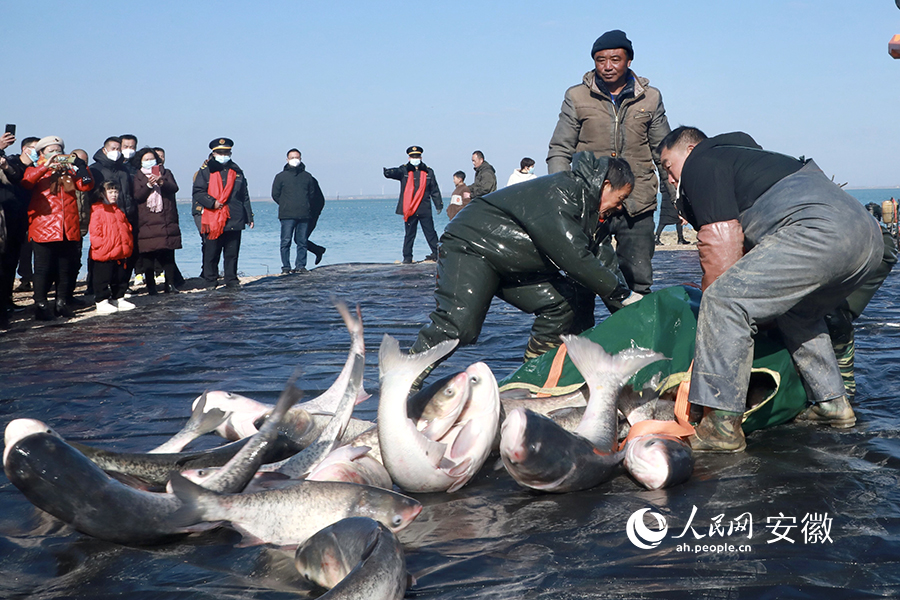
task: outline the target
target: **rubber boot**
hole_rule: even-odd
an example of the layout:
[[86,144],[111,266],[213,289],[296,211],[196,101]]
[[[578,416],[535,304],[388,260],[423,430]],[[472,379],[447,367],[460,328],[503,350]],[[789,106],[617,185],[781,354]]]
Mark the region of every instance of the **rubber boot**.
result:
[[676,242],[680,245],[689,245],[690,243],[683,237],[679,237],[678,242]]
[[856,422],[855,414],[846,396],[841,397],[831,400],[815,403],[795,418],[797,422],[814,424],[829,425],[836,428],[849,428],[854,426]]
[[314,264],[317,265],[320,263],[327,248],[323,247],[318,247],[321,249],[317,249],[313,251],[315,258]]
[[694,452],[729,453],[735,453],[743,451],[746,447],[745,437],[741,426],[743,418],[743,412],[734,412],[707,408],[699,425],[695,428],[695,432],[688,440]]

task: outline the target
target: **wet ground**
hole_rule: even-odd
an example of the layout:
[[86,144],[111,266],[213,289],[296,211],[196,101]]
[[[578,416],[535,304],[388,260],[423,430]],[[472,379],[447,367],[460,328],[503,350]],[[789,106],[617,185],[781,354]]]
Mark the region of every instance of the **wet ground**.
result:
[[[417,495],[426,509],[400,536],[417,583],[407,597],[427,599],[506,598],[698,598],[716,600],[751,598],[860,598],[900,596],[900,454],[897,390],[900,379],[900,288],[896,274],[889,278],[857,325],[858,425],[845,431],[785,425],[752,434],[743,455],[699,457],[692,480],[668,491],[646,492],[624,474],[590,491],[561,495],[537,494],[520,489],[504,471],[487,468],[456,494]],[[328,298],[335,296],[361,305],[368,349],[365,389],[377,394],[377,351],[382,335],[389,332],[408,348],[432,306],[433,265],[366,265],[331,265],[304,276],[272,277],[249,283],[241,290],[162,297],[129,313],[33,329],[14,330],[0,336],[0,425],[20,416],[44,420],[69,439],[120,450],[141,451],[156,446],[180,429],[188,415],[190,402],[205,389],[224,389],[272,403],[295,368],[301,368],[300,383],[310,397],[329,387],[345,360],[350,338]],[[225,529],[156,548],[129,548],[87,538],[34,508],[4,477],[0,475],[0,598],[294,598],[308,595],[287,554],[268,548],[235,548],[240,536]],[[437,372],[447,374],[483,359],[500,378],[518,367],[531,319],[495,301],[478,344],[458,352]],[[654,260],[658,288],[700,279],[695,252],[658,252]],[[629,518],[640,509],[650,509],[641,522],[654,531],[660,514],[669,530],[656,546],[638,526],[636,545],[629,539]],[[360,406],[356,416],[375,418],[374,398]]]

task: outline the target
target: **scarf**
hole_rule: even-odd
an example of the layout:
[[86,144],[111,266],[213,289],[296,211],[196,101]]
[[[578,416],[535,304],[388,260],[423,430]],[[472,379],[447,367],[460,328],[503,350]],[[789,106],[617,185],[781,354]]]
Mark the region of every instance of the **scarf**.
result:
[[214,240],[220,237],[230,216],[228,201],[232,192],[236,178],[236,172],[232,169],[228,169],[227,182],[223,187],[222,179],[219,172],[211,173],[208,188],[208,194],[224,206],[218,209],[205,208],[202,213],[201,220],[201,234],[207,234],[209,240]]
[[[157,184],[152,186],[152,191],[147,201],[147,208],[153,213],[158,213],[162,212],[163,205],[162,201],[162,197],[160,193],[160,186]],[[152,174],[152,168],[141,168],[141,172],[148,176]]]
[[408,171],[407,181],[403,193],[403,213],[404,221],[407,222],[409,217],[416,213],[424,196],[427,180],[427,170],[421,169],[419,175],[419,188],[414,190],[414,170]]

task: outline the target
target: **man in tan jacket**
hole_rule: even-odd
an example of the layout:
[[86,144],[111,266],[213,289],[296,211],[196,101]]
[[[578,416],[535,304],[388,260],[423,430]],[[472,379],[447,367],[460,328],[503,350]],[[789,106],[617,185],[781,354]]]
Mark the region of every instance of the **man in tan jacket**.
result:
[[614,30],[605,33],[595,41],[590,53],[596,67],[584,75],[583,81],[567,90],[556,128],[550,141],[547,159],[549,174],[569,170],[572,156],[577,152],[588,151],[624,159],[630,164],[635,176],[634,190],[625,203],[625,212],[611,219],[611,230],[617,241],[617,256],[622,273],[633,292],[647,294],[652,284],[652,270],[651,261],[654,249],[654,226],[653,217],[660,180],[662,193],[666,202],[670,194],[656,148],[670,130],[660,91],[650,86],[647,79],[636,76],[630,68],[634,54],[631,42],[623,31]]

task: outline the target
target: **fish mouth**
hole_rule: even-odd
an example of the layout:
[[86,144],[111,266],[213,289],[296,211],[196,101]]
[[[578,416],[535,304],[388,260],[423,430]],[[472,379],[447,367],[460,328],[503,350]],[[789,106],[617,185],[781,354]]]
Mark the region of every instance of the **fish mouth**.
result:
[[508,414],[501,426],[501,436],[500,447],[501,455],[512,464],[520,463],[526,458],[525,445],[525,433],[527,422],[527,417],[522,408],[516,408]]

